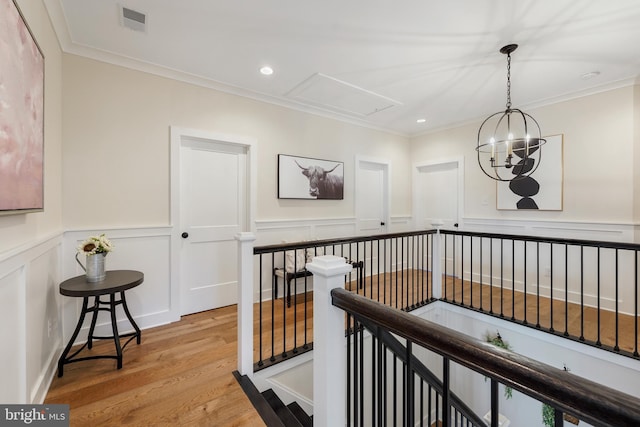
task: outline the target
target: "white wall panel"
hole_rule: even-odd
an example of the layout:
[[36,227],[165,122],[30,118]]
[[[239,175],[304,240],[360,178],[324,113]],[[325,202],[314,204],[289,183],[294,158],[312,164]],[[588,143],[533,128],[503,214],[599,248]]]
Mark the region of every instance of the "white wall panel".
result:
[[26,317],[26,360],[28,392],[28,400],[33,402],[42,400],[46,394],[48,383],[47,375],[57,360],[62,343],[59,328],[59,316],[58,301],[60,297],[58,289],[59,265],[59,248],[55,247],[39,255],[29,262],[25,283],[26,293],[25,313]]
[[[76,247],[81,241],[90,236],[105,233],[114,245],[114,250],[108,254],[106,260],[106,270],[136,270],[144,273],[144,282],[136,288],[126,291],[127,304],[133,317],[141,329],[168,323],[180,319],[174,312],[175,302],[171,300],[171,287],[170,276],[171,268],[170,245],[171,228],[146,228],[70,231],[65,234],[65,249],[62,262],[64,275],[63,280],[85,273],[75,260]],[[63,305],[65,313],[64,332],[65,344],[73,332],[82,307],[82,298],[64,297]],[[111,335],[110,320],[105,311],[98,318],[97,334]],[[124,332],[132,330],[122,310],[118,309],[117,314],[119,331]],[[79,342],[86,340],[91,318],[87,318],[78,339]]]
[[42,403],[55,370],[55,363],[61,350],[61,337],[58,287],[60,267],[59,257],[62,239],[58,236],[52,236],[23,246],[16,250],[0,254],[0,311],[4,325],[0,330],[0,366],[4,367],[0,389],[0,401],[8,403]]
[[25,372],[25,344],[24,299],[23,286],[24,278],[23,267],[0,278],[0,311],[5,324],[0,330],[0,341],[2,345],[0,352],[0,366],[4,366],[2,377],[2,386],[0,386],[0,402],[9,404],[25,402],[26,377]]

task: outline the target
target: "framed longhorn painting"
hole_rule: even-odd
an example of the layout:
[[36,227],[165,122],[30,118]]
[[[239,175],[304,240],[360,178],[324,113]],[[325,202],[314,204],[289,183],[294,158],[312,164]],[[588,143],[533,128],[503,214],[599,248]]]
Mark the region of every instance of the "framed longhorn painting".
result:
[[563,207],[563,134],[544,137],[547,142],[543,145],[538,167],[529,177],[509,182],[497,181],[497,210],[532,210],[561,211]]
[[343,162],[279,154],[278,159],[278,199],[342,200],[344,193],[344,166]]
[[44,57],[15,2],[11,0],[0,0],[0,215],[17,214],[42,211],[44,206]]

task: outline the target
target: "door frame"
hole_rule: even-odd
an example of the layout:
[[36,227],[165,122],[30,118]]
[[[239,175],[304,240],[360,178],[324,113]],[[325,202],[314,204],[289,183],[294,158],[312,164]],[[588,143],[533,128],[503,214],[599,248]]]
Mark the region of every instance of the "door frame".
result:
[[356,234],[359,234],[359,221],[362,214],[361,209],[362,209],[357,202],[357,197],[356,195],[360,185],[366,185],[363,183],[359,182],[358,176],[359,176],[360,165],[363,163],[368,163],[380,165],[384,171],[383,196],[383,206],[384,212],[383,217],[385,224],[385,232],[390,233],[390,210],[391,188],[391,163],[387,160],[379,158],[357,155],[355,158],[354,195],[354,205]]
[[247,191],[245,203],[245,216],[243,230],[255,234],[255,221],[257,178],[257,141],[253,138],[237,135],[211,132],[202,130],[170,126],[170,225],[172,230],[171,234],[170,287],[170,311],[173,321],[179,320],[181,311],[180,306],[181,291],[180,287],[181,267],[180,249],[181,241],[180,219],[181,185],[181,151],[183,139],[196,139],[206,142],[228,144],[243,147],[246,152],[246,175]]
[[457,208],[457,216],[459,228],[463,227],[464,217],[463,219],[464,209],[464,157],[445,158],[436,160],[417,163],[413,163],[412,174],[412,193],[413,219],[414,229],[418,229],[420,215],[421,213],[419,207],[418,181],[421,168],[437,166],[448,164],[455,164],[457,168],[458,174],[457,197],[458,195]]

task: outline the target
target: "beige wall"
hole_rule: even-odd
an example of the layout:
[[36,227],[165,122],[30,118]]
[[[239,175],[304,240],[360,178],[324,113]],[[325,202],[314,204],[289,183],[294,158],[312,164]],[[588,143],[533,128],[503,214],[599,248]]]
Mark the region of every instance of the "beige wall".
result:
[[563,211],[543,212],[521,211],[496,211],[496,183],[482,173],[477,163],[477,156],[475,149],[479,122],[439,132],[412,138],[412,158],[414,162],[420,162],[463,155],[465,159],[465,218],[499,218],[562,221],[586,221],[620,223],[631,223],[634,219],[634,166],[639,163],[634,161],[634,86],[626,87],[526,111],[539,121],[544,135],[564,134],[564,178]]
[[61,146],[62,124],[61,97],[62,99],[61,51],[44,6],[41,2],[19,0],[18,4],[45,57],[45,105],[44,158],[45,172],[44,179],[45,195],[44,212],[6,216],[0,216],[0,254],[9,250],[31,244],[45,237],[61,232]]
[[[394,135],[340,122],[157,76],[72,55],[64,55],[63,63],[64,93],[64,159],[63,184],[64,190],[64,228],[167,225],[170,221],[169,192],[169,126],[175,126],[249,137],[258,141],[258,158],[257,220],[343,217],[354,215],[354,163],[356,154],[386,159],[392,163],[392,215],[405,215],[411,212],[410,189],[410,171],[404,166],[410,162],[408,139]],[[320,202],[277,199],[277,157],[278,153],[345,161],[345,200]]]

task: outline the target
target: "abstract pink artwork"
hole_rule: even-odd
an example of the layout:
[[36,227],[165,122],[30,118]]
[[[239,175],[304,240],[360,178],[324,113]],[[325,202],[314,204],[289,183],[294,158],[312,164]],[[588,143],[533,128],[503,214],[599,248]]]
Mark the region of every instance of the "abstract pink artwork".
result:
[[44,189],[43,178],[44,154],[44,57],[16,5],[12,0],[0,0],[0,214],[29,212],[43,210],[44,206]]

